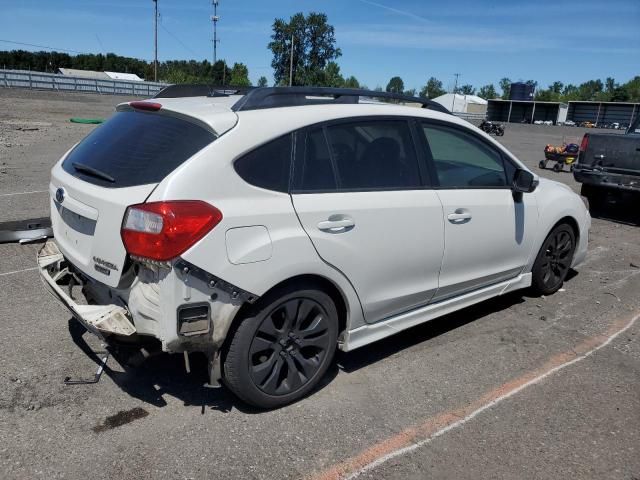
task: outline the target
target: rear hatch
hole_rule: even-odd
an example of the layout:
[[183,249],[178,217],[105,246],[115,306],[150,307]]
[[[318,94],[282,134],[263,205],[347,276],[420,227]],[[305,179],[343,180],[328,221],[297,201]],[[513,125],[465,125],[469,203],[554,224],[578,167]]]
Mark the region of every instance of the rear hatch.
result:
[[91,277],[112,287],[118,286],[127,256],[120,234],[123,217],[128,206],[145,202],[158,183],[196,153],[215,140],[217,134],[207,124],[173,111],[160,109],[160,105],[147,102],[132,102],[132,104],[148,103],[135,109],[125,105],[118,108],[118,112],[79,143],[53,168],[50,188],[52,225],[55,239],[63,255],[75,266]]

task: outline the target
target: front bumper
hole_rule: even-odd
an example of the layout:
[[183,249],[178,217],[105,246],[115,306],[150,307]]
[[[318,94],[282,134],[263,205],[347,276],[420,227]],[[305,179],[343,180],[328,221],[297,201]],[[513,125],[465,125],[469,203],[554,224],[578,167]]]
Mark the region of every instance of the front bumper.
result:
[[[83,304],[74,299],[72,293],[74,285],[84,287],[85,279],[74,271],[72,266],[66,261],[53,240],[48,240],[40,250],[37,257],[38,266],[41,278],[47,290],[78,320],[91,332],[101,337],[112,334],[124,336],[129,336],[137,332],[131,318],[130,313],[125,306],[116,304],[100,305]],[[68,293],[64,291],[63,286],[68,286]]]

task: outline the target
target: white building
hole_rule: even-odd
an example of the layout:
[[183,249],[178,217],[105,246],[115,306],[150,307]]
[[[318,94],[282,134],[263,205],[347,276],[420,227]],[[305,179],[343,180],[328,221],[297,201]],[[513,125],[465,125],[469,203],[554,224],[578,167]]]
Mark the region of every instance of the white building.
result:
[[475,95],[468,95],[448,93],[433,99],[432,100],[442,105],[453,113],[460,113],[485,114],[487,109],[488,101]]

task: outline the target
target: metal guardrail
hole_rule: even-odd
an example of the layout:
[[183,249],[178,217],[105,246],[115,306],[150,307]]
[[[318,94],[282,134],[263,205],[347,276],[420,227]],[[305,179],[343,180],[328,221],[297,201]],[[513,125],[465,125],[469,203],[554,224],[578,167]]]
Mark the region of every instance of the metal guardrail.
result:
[[24,88],[74,92],[119,95],[126,95],[151,97],[168,85],[163,83],[127,81],[108,79],[94,79],[61,75],[49,73],[18,70],[0,70],[0,87],[13,88]]

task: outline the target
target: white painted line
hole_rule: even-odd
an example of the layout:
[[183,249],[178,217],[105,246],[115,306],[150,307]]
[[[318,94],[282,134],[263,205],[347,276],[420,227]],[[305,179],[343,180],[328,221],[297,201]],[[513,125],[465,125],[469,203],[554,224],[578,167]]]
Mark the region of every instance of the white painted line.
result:
[[459,420],[446,426],[424,439],[408,446],[389,453],[362,467],[346,477],[346,480],[350,480],[370,471],[392,459],[402,456],[430,443],[438,437],[452,430],[465,424],[483,412],[491,408],[501,402],[515,395],[525,389],[540,382],[555,373],[588,357],[597,351],[608,345],[616,338],[627,330],[640,318],[640,314],[638,314],[624,327],[611,335],[604,342],[585,353],[551,369],[503,395],[496,398]]
[[20,192],[10,193],[0,194],[0,197],[11,196],[19,195],[32,194],[41,193],[45,193],[49,192],[46,190],[42,190],[44,191],[34,191]]
[[6,276],[19,273],[36,270],[40,267],[33,267],[31,268],[30,268],[19,270],[1,273],[0,272],[0,276]]

